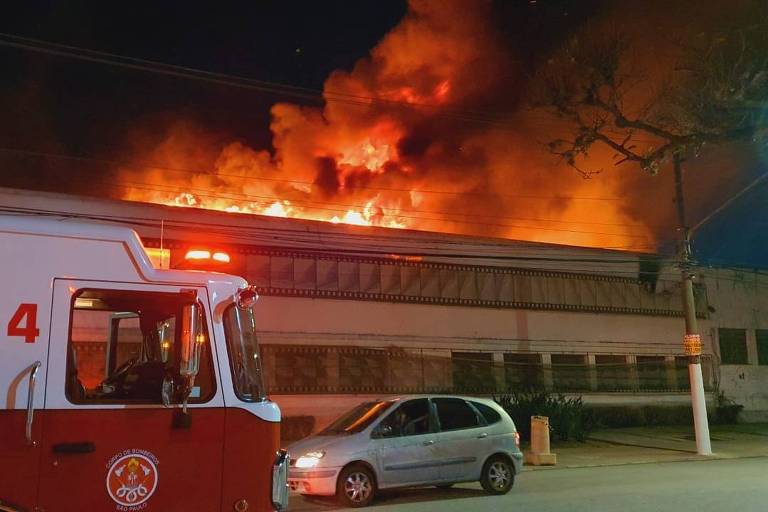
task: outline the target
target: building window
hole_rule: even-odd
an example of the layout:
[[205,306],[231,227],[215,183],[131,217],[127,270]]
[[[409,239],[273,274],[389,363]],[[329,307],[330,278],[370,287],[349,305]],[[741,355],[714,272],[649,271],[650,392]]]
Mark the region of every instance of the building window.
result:
[[667,366],[664,356],[636,356],[637,363],[638,383],[639,390],[663,390],[669,388],[669,383],[667,377]]
[[738,329],[720,328],[718,330],[719,346],[720,350],[721,364],[748,364],[748,360],[746,338],[746,329]]
[[589,390],[589,369],[586,363],[586,356],[582,355],[568,354],[552,354],[551,356],[553,383],[554,389],[558,391],[578,391]]
[[626,356],[622,355],[596,355],[595,360],[597,379],[597,386],[599,391],[614,391],[631,389],[632,385],[630,375],[630,368],[626,361]]
[[755,330],[756,339],[758,360],[758,365],[768,365],[768,330]]
[[504,359],[505,381],[507,389],[513,391],[522,391],[539,389],[543,389],[543,369],[540,355],[531,353],[504,353]]
[[454,391],[459,392],[491,392],[495,391],[495,380],[493,374],[492,353],[468,352],[452,352],[451,362],[452,364],[453,386]]

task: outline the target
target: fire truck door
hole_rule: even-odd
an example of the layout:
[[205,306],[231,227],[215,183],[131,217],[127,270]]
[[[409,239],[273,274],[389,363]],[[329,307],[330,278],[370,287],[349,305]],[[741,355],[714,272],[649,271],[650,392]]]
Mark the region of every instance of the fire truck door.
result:
[[199,370],[189,390],[188,416],[183,416],[179,400],[181,385],[180,368],[189,331],[181,328],[188,326],[189,294],[182,294],[181,287],[122,283],[56,280],[54,286],[54,306],[51,324],[50,366],[47,384],[40,459],[39,508],[46,511],[127,510],[169,511],[216,510],[220,508],[224,429],[224,402],[217,372],[218,364],[213,344],[209,303],[205,288],[197,288],[197,296],[203,307],[201,335],[190,338],[201,345]]
[[7,288],[15,293],[5,293],[0,296],[0,370],[0,510],[3,504],[30,511],[36,500],[40,452],[41,422],[41,411],[44,401],[50,305],[50,295],[36,297],[28,291],[33,288],[22,280],[27,275],[21,275],[16,284],[12,278]]

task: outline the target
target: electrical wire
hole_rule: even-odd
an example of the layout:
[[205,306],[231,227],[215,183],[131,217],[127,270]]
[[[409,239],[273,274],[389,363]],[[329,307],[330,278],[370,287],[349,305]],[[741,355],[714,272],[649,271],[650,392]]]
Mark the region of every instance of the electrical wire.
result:
[[[195,169],[173,166],[167,166],[149,162],[135,162],[120,160],[46,152],[20,148],[0,147],[0,151],[8,153],[15,153],[23,155],[84,161],[127,167],[139,167],[188,174],[198,175],[205,174],[213,176],[229,177],[248,180],[274,182],[307,186],[318,186],[314,182],[290,179],[249,176],[243,176],[234,174],[218,173],[213,174],[209,170]],[[385,191],[409,193],[450,195],[461,196],[493,197],[515,199],[538,199],[548,201],[559,200],[608,201],[621,201],[624,199],[613,197],[590,197],[559,195],[544,196],[538,195],[524,195],[497,193],[467,192],[455,192],[439,190],[378,187],[351,185],[344,185],[346,189],[361,190]]]
[[[227,79],[240,81],[228,83],[231,85],[241,86],[246,85],[267,92],[294,95],[298,95],[305,99],[319,99],[323,96],[326,101],[337,101],[350,100],[370,106],[372,101],[388,105],[412,108],[425,108],[441,110],[448,114],[464,116],[469,115],[466,120],[483,121],[494,123],[497,116],[495,112],[472,110],[458,110],[437,105],[395,101],[374,97],[350,94],[336,91],[322,91],[228,75],[119,55],[89,49],[70,46],[9,34],[0,34],[6,40],[0,42],[3,45],[62,56],[153,72],[173,75],[185,78],[202,79],[217,82]],[[492,215],[412,210],[412,213],[431,213],[452,216],[481,217],[497,217]],[[584,231],[580,233],[610,236],[627,236],[641,238],[641,236],[616,233]],[[556,219],[516,218],[522,221],[567,223]],[[529,229],[532,227],[502,224],[482,223],[482,224],[521,229]],[[575,224],[586,224],[628,226],[632,225],[591,222],[570,223]],[[618,198],[569,198],[584,200],[618,200]],[[569,232],[580,232],[575,230],[564,230],[549,228],[537,228],[545,230]],[[451,194],[446,191],[417,191],[413,192]],[[444,221],[445,219],[418,218],[427,221]],[[239,177],[245,179],[261,179],[270,180],[269,178]],[[355,208],[363,208],[365,205],[346,205]],[[450,222],[471,223],[467,221],[449,220]],[[327,209],[316,206],[307,206],[308,208]],[[558,121],[547,116],[548,121]],[[412,192],[400,188],[400,192]],[[261,197],[276,200],[281,198]],[[557,200],[565,198],[556,196]]]
[[[238,86],[247,86],[265,92],[298,95],[304,99],[325,97],[325,101],[351,99],[361,102],[369,107],[372,101],[392,106],[432,108],[454,114],[463,112],[455,109],[426,104],[417,104],[331,91],[320,92],[316,90],[235,76],[129,57],[78,47],[66,45],[0,32],[0,45],[2,45],[106,64],[181,77],[215,82]],[[379,188],[385,190],[402,192],[439,193],[452,193],[445,191],[410,190]],[[231,176],[243,179],[290,182],[281,180],[270,178]],[[496,116],[496,112],[464,111],[474,116],[486,114]],[[617,200],[617,198],[579,198],[579,200]],[[489,118],[468,117],[464,120],[481,121],[488,121]],[[535,219],[536,222],[561,222],[556,220],[546,219]],[[459,215],[454,212],[433,212],[445,215]],[[315,186],[312,183],[293,181],[306,186]],[[540,198],[536,196],[515,196],[519,198]],[[554,199],[565,199],[556,195]],[[357,209],[365,206],[356,204]],[[165,169],[174,172],[179,172],[174,169]],[[69,156],[69,158],[85,158]],[[184,172],[194,172],[185,169]]]
[[325,101],[369,108],[373,105],[397,106],[405,108],[430,110],[435,115],[471,122],[493,125],[500,128],[513,129],[514,125],[508,121],[499,120],[496,112],[459,109],[425,103],[406,102],[331,90],[320,91],[313,89],[259,80],[137,58],[31,38],[0,32],[0,46],[12,47],[46,54],[170,76],[256,90],[262,92],[317,102]]
[[[651,227],[641,224],[611,223],[588,221],[577,221],[509,216],[494,214],[451,212],[436,210],[419,210],[376,206],[384,215],[394,218],[406,218],[430,221],[443,221],[525,229],[535,229],[636,238],[648,238],[647,236],[608,232],[572,230],[534,226],[527,226],[459,220],[450,217],[505,219],[515,221],[534,222],[539,223],[544,222],[575,225],[589,225],[638,228]],[[284,196],[257,195],[232,192],[220,192],[212,190],[152,183],[110,180],[127,187],[162,193],[171,193],[178,195],[185,192],[189,192],[198,197],[252,202],[267,201],[283,203],[286,199],[290,201],[291,206],[297,205],[305,208],[343,213],[347,213],[348,209],[341,209],[337,207],[355,208],[363,210],[369,206],[365,204],[356,204],[314,201],[310,199],[295,199]],[[0,147],[0,151],[20,153],[26,155],[39,156],[49,158],[64,158],[120,166],[120,162],[97,158],[53,154]],[[430,218],[406,214],[423,214],[442,215],[450,218]],[[175,172],[194,173],[190,170],[174,169]],[[206,174],[212,177],[223,176],[219,174]],[[83,168],[80,172],[95,172]],[[163,187],[155,189],[151,187]],[[156,167],[145,167],[151,169]]]
[[[485,251],[496,249],[508,255],[510,251],[525,250],[527,254],[535,253],[545,255],[567,248],[571,250],[608,252],[605,247],[593,248],[532,241],[502,241],[498,239],[479,238],[469,235],[432,232],[419,232],[419,235],[407,235],[414,230],[396,230],[381,228],[374,226],[364,226],[346,225],[367,230],[364,241],[374,243],[382,242],[386,243],[399,242],[407,243],[414,242],[423,243],[427,242],[447,246],[453,245],[463,248],[469,243],[473,247],[483,247]],[[295,229],[278,228],[267,226],[259,226],[257,231],[267,233],[282,241],[299,242],[306,242],[306,238],[277,237],[284,233],[292,235],[297,233]],[[250,216],[276,223],[283,222],[307,224],[311,223],[318,227],[329,226],[327,222],[293,218],[289,219],[278,217],[245,214]],[[220,233],[238,233],[251,228],[234,226],[231,224],[205,223],[197,221],[197,225],[206,228],[214,228]],[[357,238],[358,234],[301,231],[302,236],[313,235],[329,238]],[[614,255],[608,262],[636,262],[635,258],[626,260],[623,251]],[[173,206],[125,201],[127,205],[145,205],[157,208],[178,208]],[[233,213],[224,213],[219,210],[203,210],[203,212],[242,218],[241,214]],[[10,209],[18,211],[28,211],[34,213],[40,211],[35,209],[24,209],[16,207]],[[378,235],[370,230],[386,231],[386,235]],[[58,212],[44,210],[41,212],[54,215]],[[524,248],[515,244],[525,244]],[[323,242],[319,237],[317,243]],[[200,209],[190,208],[194,211]]]
[[[282,199],[274,196],[265,196],[215,191],[211,190],[143,182],[136,182],[123,180],[98,178],[83,179],[79,178],[70,178],[71,181],[93,184],[94,182],[115,187],[120,186],[157,193],[178,195],[186,192],[191,193],[198,197],[219,200],[254,202],[265,201],[282,201]],[[527,226],[515,224],[498,223],[408,215],[400,213],[383,215],[395,219],[406,219],[424,222],[445,222],[475,226],[529,230],[534,230],[585,235],[594,235],[625,238],[648,239],[647,235],[640,235],[595,231],[590,231],[538,226]],[[331,203],[315,203],[311,201],[291,200],[290,205],[311,210],[318,210],[345,215],[349,210],[337,206],[343,206],[364,208],[364,205],[353,205],[317,206]]]
[[[0,45],[52,55],[182,78],[257,90],[262,92],[317,102],[334,102],[369,108],[374,105],[433,111],[433,115],[452,118],[463,121],[484,124],[498,128],[516,130],[518,122],[507,120],[512,112],[466,109],[462,109],[436,104],[402,101],[326,89],[322,91],[314,89],[204,70],[127,56],[6,33],[0,33]],[[540,121],[555,122],[560,121],[548,112],[538,112]],[[631,140],[648,144],[653,144],[659,141],[634,137]],[[536,119],[528,113],[525,119]],[[574,135],[570,130],[567,135]]]

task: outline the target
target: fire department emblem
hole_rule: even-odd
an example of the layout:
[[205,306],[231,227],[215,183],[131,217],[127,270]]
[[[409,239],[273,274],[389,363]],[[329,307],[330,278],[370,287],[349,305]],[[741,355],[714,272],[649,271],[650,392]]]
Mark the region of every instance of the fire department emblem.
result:
[[127,450],[114,456],[108,463],[106,482],[107,492],[114,502],[123,507],[136,507],[148,501],[156,490],[158,483],[158,460],[152,453],[142,450]]

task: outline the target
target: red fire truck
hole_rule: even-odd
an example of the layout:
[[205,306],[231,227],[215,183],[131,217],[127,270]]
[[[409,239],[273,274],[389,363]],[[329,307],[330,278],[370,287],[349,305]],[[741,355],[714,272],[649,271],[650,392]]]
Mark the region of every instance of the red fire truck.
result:
[[0,296],[0,511],[64,512],[69,511],[278,511],[287,508],[287,454],[279,449],[279,408],[265,397],[252,308],[258,295],[242,278],[212,272],[155,269],[137,235],[130,228],[58,218],[36,218],[0,215],[0,257],[3,292]]

